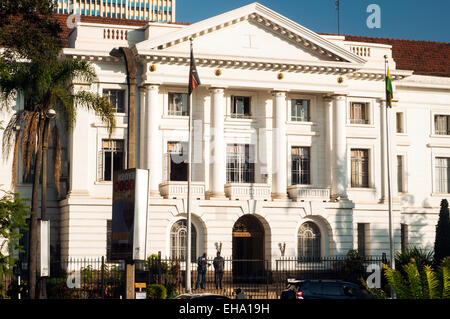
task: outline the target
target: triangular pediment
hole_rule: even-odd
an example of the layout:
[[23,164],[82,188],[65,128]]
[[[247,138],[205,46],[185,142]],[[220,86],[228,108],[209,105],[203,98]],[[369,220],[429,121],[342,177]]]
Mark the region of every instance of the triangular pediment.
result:
[[255,3],[182,28],[159,37],[136,44],[138,55],[147,51],[163,51],[169,53],[189,53],[190,38],[195,39],[195,53],[198,58],[203,55],[212,56],[260,58],[275,58],[279,60],[320,62],[318,61],[339,62],[347,62],[357,64],[364,64],[365,60],[349,51],[329,41],[320,35],[257,3]]

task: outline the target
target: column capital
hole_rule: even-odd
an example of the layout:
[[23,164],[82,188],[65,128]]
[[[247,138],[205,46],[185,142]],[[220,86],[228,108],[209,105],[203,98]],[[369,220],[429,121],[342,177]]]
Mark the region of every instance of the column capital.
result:
[[208,89],[211,94],[223,94],[225,92],[225,88],[221,87],[212,87]]
[[287,93],[287,91],[277,90],[272,90],[271,93],[273,97],[286,97]]
[[347,98],[348,94],[346,93],[335,93],[330,96],[333,100],[342,100],[346,98]]
[[144,87],[148,90],[159,90],[160,85],[159,84],[155,84],[148,83],[141,85]]

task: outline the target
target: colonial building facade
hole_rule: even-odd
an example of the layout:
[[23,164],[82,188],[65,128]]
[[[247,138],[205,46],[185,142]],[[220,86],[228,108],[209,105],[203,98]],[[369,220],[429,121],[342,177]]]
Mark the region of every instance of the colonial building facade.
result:
[[[392,169],[393,221],[395,250],[412,245],[431,248],[434,241],[440,201],[449,197],[450,137],[450,76],[425,75],[416,69],[402,69],[393,55],[394,45],[348,39],[344,36],[318,34],[259,4],[255,3],[191,25],[153,23],[137,26],[79,22],[70,34],[68,47],[64,49],[65,58],[90,60],[98,75],[98,82],[91,86],[76,82],[74,89],[90,90],[108,97],[117,109],[117,125],[111,137],[98,117],[84,110],[78,111],[76,127],[67,136],[62,180],[66,182],[67,194],[53,200],[51,210],[53,246],[64,257],[85,257],[102,256],[108,253],[112,198],[112,172],[126,167],[128,84],[124,60],[110,55],[112,48],[130,47],[137,62],[136,117],[137,167],[150,170],[148,237],[148,254],[161,251],[163,256],[185,257],[188,135],[188,86],[190,38],[193,38],[197,68],[202,84],[192,95],[193,141],[193,191],[192,212],[194,257],[204,252],[211,256],[222,246],[222,255],[239,258],[272,260],[281,256],[323,257],[346,254],[349,249],[359,249],[364,255],[379,255],[389,252],[388,221],[388,160]],[[393,106],[386,117],[385,82],[385,55],[388,60],[394,88]],[[10,161],[3,164],[2,184],[10,183]],[[29,186],[25,180],[17,189],[27,194]],[[387,156],[387,124],[390,132],[390,157]]]

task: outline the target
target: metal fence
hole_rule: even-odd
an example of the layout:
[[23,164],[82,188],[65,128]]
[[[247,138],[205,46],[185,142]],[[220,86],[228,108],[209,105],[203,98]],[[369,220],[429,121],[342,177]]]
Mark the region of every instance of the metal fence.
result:
[[[367,266],[374,264],[378,265],[381,270],[382,263],[387,263],[385,257],[378,256],[356,259],[337,256],[311,260],[299,258],[283,258],[270,261],[266,260],[238,260],[230,258],[224,258],[224,270],[222,276],[214,271],[213,258],[208,259],[208,266],[202,284],[202,276],[198,273],[196,261],[191,263],[191,285],[193,292],[209,292],[216,293],[234,298],[236,289],[240,288],[249,299],[271,299],[278,298],[285,287],[288,279],[292,278],[301,279],[337,279],[359,283],[361,278],[365,279],[371,274],[367,272]],[[125,289],[125,263],[108,263],[105,257],[94,259],[70,259],[52,262],[51,267],[51,277],[46,279],[46,285],[47,299],[104,299],[111,298],[116,299],[123,298]],[[154,285],[163,285],[167,291],[167,299],[185,291],[186,265],[185,260],[170,259],[154,255],[146,261],[135,263],[135,283],[145,283],[148,289]],[[9,297],[18,298],[14,294]]]

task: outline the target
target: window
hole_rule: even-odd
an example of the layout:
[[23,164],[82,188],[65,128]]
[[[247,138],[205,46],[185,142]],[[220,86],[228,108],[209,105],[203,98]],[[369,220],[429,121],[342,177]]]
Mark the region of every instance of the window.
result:
[[[187,220],[180,220],[173,225],[171,229],[170,236],[170,240],[171,258],[180,260],[184,261],[186,258],[186,249],[187,243],[186,245],[187,235]],[[191,251],[192,261],[195,261],[197,255],[196,251],[197,235],[196,229],[191,223]]]
[[369,188],[369,151],[365,149],[351,149],[351,187],[360,188]]
[[408,225],[406,224],[401,224],[401,251],[405,254],[408,248]]
[[437,157],[435,160],[435,178],[436,182],[435,184],[436,192],[439,193],[443,193],[448,194],[450,189],[449,184],[450,179],[449,178],[450,173],[449,168],[450,170],[450,158]]
[[321,234],[319,229],[315,223],[309,222],[305,222],[300,228],[298,234],[298,257],[302,260],[311,261],[320,259],[321,255]]
[[310,110],[310,100],[298,99],[296,99],[291,101],[291,121],[302,122],[309,122],[311,121]]
[[369,124],[368,115],[369,104],[367,103],[352,102],[350,105],[350,123],[353,124]]
[[227,147],[227,183],[254,183],[254,146],[246,144],[228,144]]
[[115,112],[120,113],[125,113],[125,97],[124,90],[103,90],[103,96],[108,99],[111,104],[113,105]]
[[234,96],[232,96],[231,117],[234,118],[248,118],[252,115],[250,113],[251,99],[250,97]]
[[169,93],[169,104],[168,115],[173,116],[189,116],[188,103],[188,95],[184,93]]
[[357,229],[358,251],[361,256],[366,256],[367,250],[367,240],[368,234],[369,224],[363,223],[358,223],[357,225]]
[[440,135],[450,135],[450,115],[435,115],[435,134]]
[[168,142],[167,159],[167,164],[168,172],[167,177],[168,181],[188,181],[188,143],[184,142]]
[[405,133],[404,124],[404,113],[400,112],[397,112],[396,115],[396,133]]
[[122,170],[124,167],[124,140],[102,140],[102,149],[99,155],[99,180],[106,181],[112,181],[114,171]]
[[404,159],[403,161],[404,157],[402,155],[398,155],[397,158],[397,179],[398,193],[400,193],[404,192],[404,164],[403,166]]
[[291,151],[292,171],[292,185],[310,185],[310,147],[292,147]]

